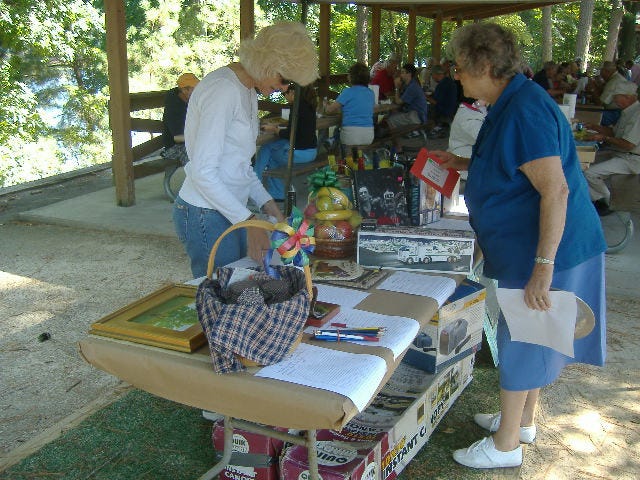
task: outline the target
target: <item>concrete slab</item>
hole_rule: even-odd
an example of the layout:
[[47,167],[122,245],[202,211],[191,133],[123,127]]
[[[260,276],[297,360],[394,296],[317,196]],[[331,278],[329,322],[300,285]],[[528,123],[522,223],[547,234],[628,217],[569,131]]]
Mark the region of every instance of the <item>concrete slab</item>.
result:
[[135,180],[136,204],[130,207],[120,207],[116,205],[115,187],[100,190],[24,212],[18,215],[19,220],[34,222],[127,233],[158,236],[175,238],[175,234],[172,220],[172,204],[165,195],[162,186],[163,174],[157,174]]

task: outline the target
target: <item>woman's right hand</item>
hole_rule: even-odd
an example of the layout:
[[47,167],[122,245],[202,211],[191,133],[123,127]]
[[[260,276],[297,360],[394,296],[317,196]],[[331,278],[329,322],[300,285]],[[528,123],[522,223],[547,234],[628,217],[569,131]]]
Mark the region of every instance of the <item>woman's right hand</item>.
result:
[[470,159],[462,157],[457,156],[451,153],[446,151],[437,150],[433,150],[429,152],[443,161],[439,166],[443,169],[467,170],[469,165]]
[[270,239],[267,232],[261,228],[249,227],[247,229],[247,255],[261,265],[264,254],[270,247]]

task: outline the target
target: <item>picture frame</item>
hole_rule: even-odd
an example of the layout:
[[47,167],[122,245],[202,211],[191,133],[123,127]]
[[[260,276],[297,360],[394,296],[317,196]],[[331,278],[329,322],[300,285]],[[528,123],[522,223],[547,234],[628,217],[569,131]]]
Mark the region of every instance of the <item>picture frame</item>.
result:
[[207,341],[198,319],[195,307],[196,286],[177,284],[170,284],[108,315],[91,325],[89,333],[183,352],[191,353],[207,343]]

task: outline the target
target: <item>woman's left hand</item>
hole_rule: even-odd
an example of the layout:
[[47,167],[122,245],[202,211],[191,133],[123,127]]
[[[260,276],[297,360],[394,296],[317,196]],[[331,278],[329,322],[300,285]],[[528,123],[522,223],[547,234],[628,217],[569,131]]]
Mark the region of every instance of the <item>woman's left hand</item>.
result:
[[551,302],[549,296],[553,273],[553,265],[543,264],[535,264],[532,274],[524,290],[524,300],[526,305],[531,309],[545,311],[551,309]]

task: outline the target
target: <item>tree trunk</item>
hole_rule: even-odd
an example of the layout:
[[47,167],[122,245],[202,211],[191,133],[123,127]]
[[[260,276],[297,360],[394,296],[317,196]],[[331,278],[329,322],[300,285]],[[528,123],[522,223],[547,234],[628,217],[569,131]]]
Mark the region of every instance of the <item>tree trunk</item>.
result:
[[369,43],[368,38],[368,9],[366,6],[358,5],[357,10],[356,29],[357,33],[356,44],[356,58],[358,62],[367,64],[369,56],[368,47]]
[[542,8],[542,59],[543,63],[552,60],[552,11],[550,6]]
[[636,35],[635,31],[636,25],[636,21],[637,3],[628,1],[624,3],[625,14],[622,19],[622,24],[620,32],[619,45],[619,58],[625,60],[634,60],[636,56],[636,50],[635,41]]
[[606,61],[615,61],[616,57],[617,46],[619,30],[622,19],[624,13],[621,0],[612,0],[612,5],[611,18],[609,26],[605,51],[603,59]]
[[589,63],[589,51],[594,7],[595,1],[593,0],[581,0],[580,6],[579,21],[577,30],[576,47],[576,58],[582,59],[581,68],[584,71],[588,71],[587,67]]

